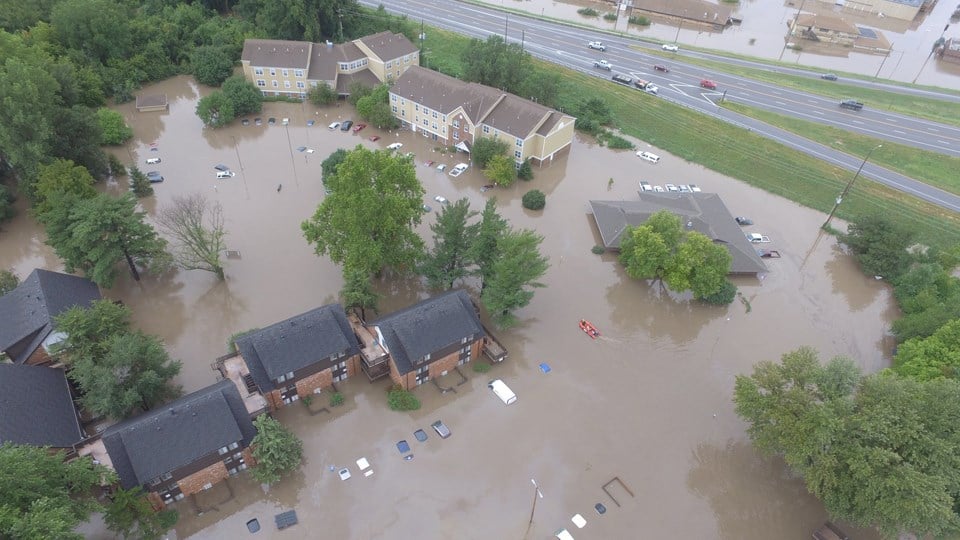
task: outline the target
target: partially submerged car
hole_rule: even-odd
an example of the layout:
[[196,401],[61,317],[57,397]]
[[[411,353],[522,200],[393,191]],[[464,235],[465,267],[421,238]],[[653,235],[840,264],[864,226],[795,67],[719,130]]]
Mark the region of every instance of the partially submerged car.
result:
[[403,143],[396,142],[387,146],[388,151],[389,150],[397,150],[403,147]]
[[451,431],[440,419],[431,424],[431,426],[437,433],[443,439],[447,438],[451,436]]
[[746,217],[738,216],[734,218],[738,225],[742,226],[746,226],[753,225],[753,221]]
[[164,177],[157,171],[151,171],[146,174],[147,178],[150,183],[160,183],[164,181]]
[[470,167],[467,163],[459,163],[450,171],[449,175],[453,177],[458,177]]

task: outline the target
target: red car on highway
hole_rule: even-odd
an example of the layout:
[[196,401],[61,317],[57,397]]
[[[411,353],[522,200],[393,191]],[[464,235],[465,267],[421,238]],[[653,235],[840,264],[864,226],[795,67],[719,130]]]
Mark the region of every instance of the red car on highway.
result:
[[705,80],[701,80],[700,85],[701,87],[709,89],[714,90],[718,87],[717,86],[716,82],[710,80],[704,79]]
[[660,71],[662,72],[669,73],[669,68],[664,65],[659,65],[659,64],[653,66],[656,71]]

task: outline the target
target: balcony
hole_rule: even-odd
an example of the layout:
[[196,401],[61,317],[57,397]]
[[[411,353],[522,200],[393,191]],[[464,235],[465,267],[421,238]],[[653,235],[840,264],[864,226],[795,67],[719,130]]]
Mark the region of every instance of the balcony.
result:
[[267,402],[254,382],[248,368],[241,355],[235,354],[218,358],[211,367],[215,370],[219,371],[222,376],[229,379],[234,383],[243,399],[247,412],[253,415],[262,411],[267,408]]
[[384,348],[379,344],[375,333],[365,326],[360,318],[356,314],[352,313],[348,315],[348,319],[361,346],[361,368],[371,382],[389,374],[390,370],[388,361],[389,356]]
[[482,352],[494,363],[499,363],[506,359],[508,354],[505,348],[497,341],[489,330],[484,326],[484,330],[486,335],[483,339]]

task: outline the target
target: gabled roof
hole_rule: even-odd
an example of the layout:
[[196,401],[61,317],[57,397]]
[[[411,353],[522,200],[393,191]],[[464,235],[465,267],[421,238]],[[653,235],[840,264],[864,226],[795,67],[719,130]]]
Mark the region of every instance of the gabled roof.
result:
[[100,291],[93,282],[85,278],[36,268],[18,287],[0,298],[0,351],[7,351],[14,363],[23,363],[40,345],[53,329],[53,318],[74,306],[87,307],[94,301],[101,299]]
[[380,60],[386,62],[418,51],[418,48],[412,43],[402,34],[386,31],[360,38],[354,41],[360,42],[370,49]]
[[353,62],[367,57],[361,49],[351,42],[340,44],[329,43],[316,43],[312,45],[309,69],[307,75],[308,80],[334,81],[337,77],[338,67],[339,62]]
[[80,442],[84,438],[64,371],[57,368],[8,364],[0,364],[0,444],[7,443],[68,448]]
[[695,230],[724,245],[732,255],[730,274],[757,275],[768,271],[765,265],[718,195],[714,193],[672,193],[640,192],[640,201],[589,201],[605,247],[614,250],[619,250],[622,234],[628,225],[635,226],[642,224],[653,214],[661,210],[667,210],[681,218],[687,230]]
[[205,456],[216,453],[219,449],[234,442],[239,442],[241,448],[248,447],[256,432],[237,389],[232,380],[226,379],[141,415],[112,426],[103,433],[102,440],[124,489],[146,484],[153,479],[190,464]]
[[300,41],[253,39],[245,39],[241,59],[249,62],[251,66],[262,67],[301,69],[307,69],[310,59],[311,43]]
[[274,380],[285,373],[294,372],[327,359],[333,355],[342,352],[349,356],[359,353],[359,343],[340,304],[330,304],[290,318],[237,339],[236,344],[255,381],[262,392],[269,392],[275,388]]
[[[473,125],[485,124],[515,137],[525,139],[535,132],[546,134],[563,116],[550,108],[494,88],[476,83],[467,83],[446,75],[418,66],[411,66],[398,78],[390,92],[447,115],[461,106]],[[538,131],[548,124],[546,132]]]
[[485,335],[475,307],[467,292],[460,290],[453,290],[438,296],[433,297],[388,315],[369,325],[378,328],[384,339],[388,350],[401,375],[411,372],[423,357],[462,342],[463,337],[472,337],[473,341]]
[[369,69],[364,69],[354,73],[340,73],[337,79],[336,90],[339,94],[349,94],[351,85],[357,82],[362,84],[370,88],[374,88],[381,84],[379,80]]

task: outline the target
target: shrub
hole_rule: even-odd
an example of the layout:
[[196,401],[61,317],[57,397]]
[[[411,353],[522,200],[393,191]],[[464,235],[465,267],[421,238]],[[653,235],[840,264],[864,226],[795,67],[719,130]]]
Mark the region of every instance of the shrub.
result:
[[121,145],[133,136],[133,131],[127,124],[123,116],[119,113],[110,109],[105,108],[101,108],[96,111],[96,119],[101,129],[102,137],[100,143],[113,146]]
[[651,23],[650,19],[644,16],[630,16],[628,20],[629,24],[641,26],[649,26]]
[[524,208],[531,210],[542,210],[545,206],[545,195],[541,190],[534,189],[524,194],[522,198],[522,204]]
[[325,82],[309,89],[308,98],[311,103],[315,105],[329,105],[334,103],[338,97],[336,92]]
[[489,372],[493,366],[485,362],[472,362],[473,366],[472,368],[474,372],[483,374]]
[[305,407],[309,408],[310,406],[313,402],[313,396],[307,395],[309,396],[304,396],[300,401],[302,402]]
[[10,270],[0,270],[0,296],[1,296],[17,288],[20,282],[18,276]]
[[608,12],[603,15],[603,19],[607,21],[616,21],[618,17],[616,13]]
[[345,401],[343,394],[339,392],[335,392],[335,393],[331,395],[330,402],[330,407],[337,407],[343,405]]
[[528,157],[521,165],[517,172],[517,177],[525,181],[529,181],[533,179],[534,175],[531,163]]
[[474,142],[471,152],[471,159],[477,168],[486,169],[490,161],[497,156],[506,155],[508,151],[508,147],[505,142],[491,137],[478,137]]
[[128,172],[126,168],[120,160],[115,155],[111,153],[107,153],[109,167],[111,176],[118,178],[122,177],[127,176]]
[[719,290],[711,295],[706,296],[701,299],[708,304],[719,305],[728,305],[735,299],[737,291],[736,286],[727,279]]
[[590,8],[582,8],[577,10],[577,13],[583,16],[588,17],[595,17],[599,16],[599,12],[597,10]]
[[634,144],[628,140],[605,130],[600,132],[597,136],[598,141],[602,144],[612,149],[629,149],[631,150],[635,148]]
[[388,406],[391,410],[400,411],[405,411],[418,410],[421,406],[420,401],[409,391],[404,389],[398,385],[394,385],[388,393]]
[[596,245],[591,248],[591,252],[598,255],[604,254],[606,250],[604,246],[600,245]]

